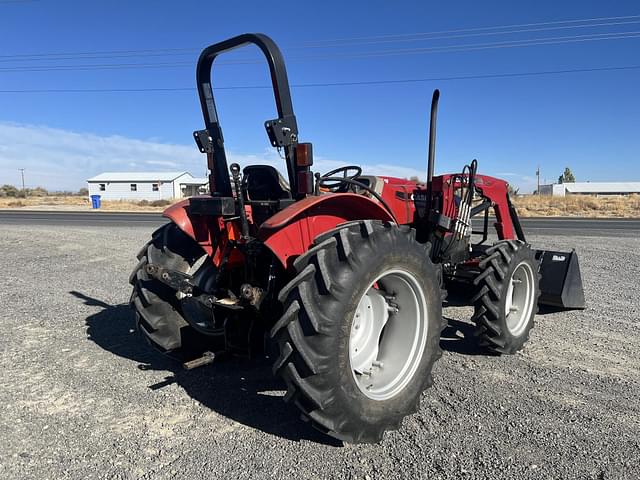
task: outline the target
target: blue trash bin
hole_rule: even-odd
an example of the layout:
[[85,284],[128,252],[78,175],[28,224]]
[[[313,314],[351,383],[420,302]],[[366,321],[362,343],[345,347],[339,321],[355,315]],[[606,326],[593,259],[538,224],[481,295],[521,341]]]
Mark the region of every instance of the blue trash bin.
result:
[[91,195],[90,198],[91,198],[92,206],[93,209],[99,209],[101,205],[101,196],[99,195]]

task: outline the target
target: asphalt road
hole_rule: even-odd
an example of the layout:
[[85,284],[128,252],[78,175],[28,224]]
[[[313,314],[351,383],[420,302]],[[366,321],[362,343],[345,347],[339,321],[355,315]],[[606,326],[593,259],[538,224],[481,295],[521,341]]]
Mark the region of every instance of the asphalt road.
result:
[[[155,227],[162,225],[167,220],[158,213],[126,213],[104,212],[55,212],[12,210],[0,210],[0,224],[13,225],[50,225],[73,226],[99,226],[112,227],[133,225]],[[525,218],[521,220],[525,234],[540,235],[567,236],[585,235],[594,236],[614,236],[635,237],[640,235],[640,219],[598,218],[570,218],[549,217],[545,218]],[[481,228],[482,221],[478,219],[474,224],[475,228]]]

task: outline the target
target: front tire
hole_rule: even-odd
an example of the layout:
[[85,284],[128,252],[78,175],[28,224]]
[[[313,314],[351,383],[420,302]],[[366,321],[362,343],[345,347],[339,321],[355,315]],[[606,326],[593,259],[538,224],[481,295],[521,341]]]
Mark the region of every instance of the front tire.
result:
[[539,284],[539,263],[529,245],[517,240],[506,240],[498,242],[486,250],[485,256],[479,263],[480,272],[473,282],[478,288],[472,301],[476,310],[472,319],[476,325],[476,335],[479,339],[480,345],[495,353],[512,354],[523,348],[534,325],[534,318],[538,310],[537,304],[540,293]]
[[415,242],[415,232],[409,228],[369,221],[352,223],[320,236],[309,251],[297,259],[294,265],[298,274],[280,293],[285,312],[270,332],[277,342],[280,354],[274,364],[274,373],[282,377],[288,387],[285,400],[294,403],[314,426],[339,439],[350,442],[378,442],[386,430],[397,429],[404,417],[418,410],[421,393],[432,383],[431,369],[441,354],[439,339],[443,326],[440,290],[434,265],[430,261],[427,246]]

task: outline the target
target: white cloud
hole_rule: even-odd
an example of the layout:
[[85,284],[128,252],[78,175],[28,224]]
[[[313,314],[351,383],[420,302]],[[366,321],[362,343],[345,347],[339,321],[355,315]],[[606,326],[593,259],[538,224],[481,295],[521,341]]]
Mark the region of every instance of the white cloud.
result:
[[531,193],[537,189],[537,178],[532,176],[518,173],[508,172],[498,172],[491,175],[497,178],[503,178],[514,187],[519,190],[520,193]]
[[[177,162],[169,161],[153,160],[149,160],[145,162],[145,164],[150,165],[155,165],[165,167],[174,168],[178,168],[181,166]],[[136,165],[135,162],[134,165]]]
[[196,149],[189,146],[165,144],[134,139],[118,136],[101,136],[89,133],[81,133],[41,126],[6,123],[0,123],[0,144],[4,147],[0,152],[0,183],[18,183],[19,177],[18,168],[25,168],[25,179],[27,184],[32,186],[39,185],[54,189],[77,189],[85,185],[85,179],[105,171],[132,170],[144,170],[147,163],[183,165],[181,169],[189,170],[202,165],[202,159]]
[[[49,189],[61,189],[76,190],[85,185],[86,179],[105,171],[134,171],[157,170],[161,167],[171,170],[186,170],[197,176],[203,176],[206,166],[205,156],[197,151],[195,145],[168,144],[152,140],[142,140],[118,136],[102,136],[90,133],[83,133],[41,126],[10,123],[0,123],[0,184],[8,183],[17,185],[21,182],[19,168],[25,168],[25,179],[27,186],[42,186]],[[267,149],[260,154],[240,154],[229,152],[228,157],[229,163],[236,162],[243,166],[250,164],[270,164],[282,171],[287,171],[284,162],[273,149]],[[424,176],[423,172],[416,169],[381,163],[362,165],[363,170],[369,174],[403,177]],[[347,161],[320,158],[315,158],[314,169],[323,172],[351,163]]]

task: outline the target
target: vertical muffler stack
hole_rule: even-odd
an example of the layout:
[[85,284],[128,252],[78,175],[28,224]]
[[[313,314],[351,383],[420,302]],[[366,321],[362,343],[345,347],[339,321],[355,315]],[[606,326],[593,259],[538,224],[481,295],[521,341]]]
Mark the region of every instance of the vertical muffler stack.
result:
[[585,300],[583,286],[577,255],[575,251],[565,252],[546,250],[537,250],[536,257],[540,262],[540,286],[541,294],[538,304],[563,309],[585,309]]

